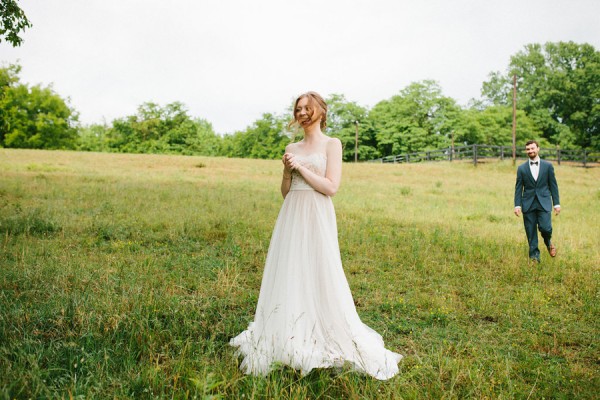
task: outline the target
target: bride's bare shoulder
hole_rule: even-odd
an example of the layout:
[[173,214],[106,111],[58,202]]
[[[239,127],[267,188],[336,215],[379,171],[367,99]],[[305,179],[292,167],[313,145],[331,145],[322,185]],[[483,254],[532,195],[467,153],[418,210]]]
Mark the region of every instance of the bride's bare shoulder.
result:
[[327,142],[328,145],[331,145],[333,143],[337,144],[341,144],[341,142],[339,138],[335,137],[328,137]]
[[299,143],[301,142],[293,142],[295,143],[291,143],[286,146],[285,151],[287,153],[291,152],[292,153],[296,153],[299,147]]
[[340,148],[341,150],[342,145],[340,139],[338,138],[333,137],[329,137],[326,144],[327,148],[327,150],[334,150]]

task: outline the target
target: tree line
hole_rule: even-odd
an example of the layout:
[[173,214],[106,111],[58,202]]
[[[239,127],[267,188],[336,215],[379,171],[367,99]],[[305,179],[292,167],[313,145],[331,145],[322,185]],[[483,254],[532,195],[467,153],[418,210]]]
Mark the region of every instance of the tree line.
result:
[[[530,138],[537,138],[543,146],[600,151],[600,53],[592,45],[567,42],[528,45],[511,57],[506,71],[490,73],[488,80],[482,84],[481,97],[462,107],[453,99],[444,95],[437,81],[427,80],[412,83],[390,98],[379,102],[370,109],[348,100],[341,94],[332,94],[327,99],[329,110],[327,134],[340,138],[343,144],[345,161],[354,160],[355,136],[358,129],[358,159],[365,160],[397,154],[437,149],[454,144],[510,145],[512,141],[512,98],[513,76],[517,76],[517,144],[522,145]],[[0,67],[0,146],[10,148],[66,149],[105,152],[153,153],[257,158],[270,159],[280,157],[287,143],[301,138],[301,133],[289,128],[291,109],[278,113],[266,113],[243,130],[223,135],[216,134],[209,120],[190,116],[184,104],[178,102],[162,105],[149,102],[139,106],[135,114],[115,119],[109,124],[80,125],[76,111],[49,86],[29,86],[19,81],[20,65]]]

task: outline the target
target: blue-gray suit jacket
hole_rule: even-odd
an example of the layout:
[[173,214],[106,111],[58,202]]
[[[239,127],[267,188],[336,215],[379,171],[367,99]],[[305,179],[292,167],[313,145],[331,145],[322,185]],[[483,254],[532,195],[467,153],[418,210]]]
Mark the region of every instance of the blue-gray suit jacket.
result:
[[536,182],[531,172],[529,164],[529,160],[518,167],[517,172],[514,201],[515,207],[520,206],[523,212],[527,212],[530,208],[533,202],[536,197],[545,211],[551,212],[554,205],[560,205],[558,185],[555,177],[553,165],[549,162],[540,159],[539,174]]

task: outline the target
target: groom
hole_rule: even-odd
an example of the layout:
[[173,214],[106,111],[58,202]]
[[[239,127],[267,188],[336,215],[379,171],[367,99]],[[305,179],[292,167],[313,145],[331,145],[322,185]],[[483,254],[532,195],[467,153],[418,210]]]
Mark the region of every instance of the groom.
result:
[[539,158],[539,144],[532,139],[526,143],[525,151],[530,159],[518,167],[514,200],[514,212],[517,217],[523,214],[525,231],[529,245],[529,257],[532,262],[540,263],[540,252],[538,248],[538,228],[551,257],[556,257],[557,250],[551,241],[552,233],[551,216],[553,203],[556,216],[560,213],[559,191],[552,164]]

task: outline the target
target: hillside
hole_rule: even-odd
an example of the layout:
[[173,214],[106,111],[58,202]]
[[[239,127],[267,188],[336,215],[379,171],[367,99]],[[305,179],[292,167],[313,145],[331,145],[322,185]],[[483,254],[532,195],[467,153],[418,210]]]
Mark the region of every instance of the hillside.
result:
[[347,371],[320,370],[303,377],[288,368],[279,368],[265,379],[242,376],[233,350],[226,343],[252,320],[270,235],[282,200],[279,193],[280,161],[153,155],[136,155],[0,149],[0,398],[53,397],[108,397],[319,398],[517,398],[532,397],[594,398],[599,386],[599,284],[600,168],[556,166],[563,211],[553,222],[559,255],[555,260],[543,253],[541,266],[528,266],[526,241],[521,220],[512,214],[515,168],[508,162],[407,164],[345,164],[341,189],[334,199],[343,263],[361,319],[383,335],[387,347],[405,355],[399,376],[384,383]]

